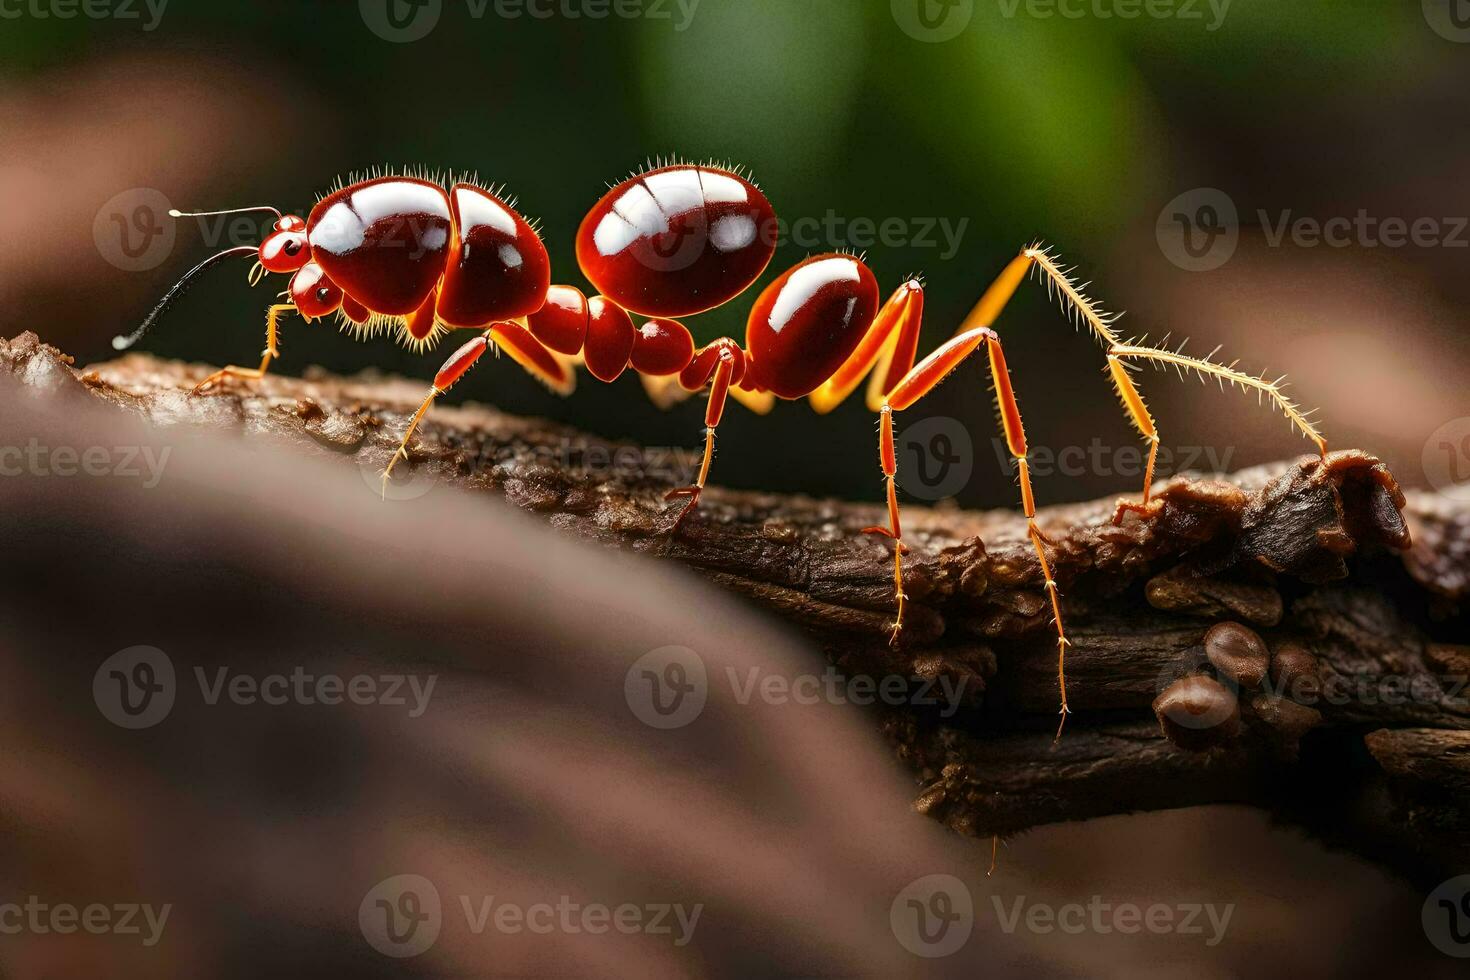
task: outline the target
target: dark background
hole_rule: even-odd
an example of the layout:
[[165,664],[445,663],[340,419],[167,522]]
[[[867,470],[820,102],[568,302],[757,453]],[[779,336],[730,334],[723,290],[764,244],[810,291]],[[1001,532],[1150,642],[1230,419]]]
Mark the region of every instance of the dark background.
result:
[[[934,221],[965,225],[959,248],[865,244],[844,233],[782,248],[762,284],[810,251],[863,247],[886,291],[911,272],[928,276],[926,351],[942,341],[1017,248],[1039,238],[1055,244],[1131,332],[1192,337],[1199,354],[1219,344],[1245,368],[1290,372],[1303,403],[1321,407],[1328,438],[1384,455],[1407,486],[1428,482],[1421,461],[1438,428],[1466,414],[1466,323],[1470,150],[1470,46],[1440,34],[1453,0],[1233,0],[1216,30],[1208,4],[1194,4],[1203,19],[1039,16],[1006,0],[977,0],[950,13],[969,20],[954,38],[930,43],[903,30],[904,0],[700,0],[685,30],[676,4],[662,3],[670,18],[502,17],[446,0],[437,26],[423,40],[395,44],[372,32],[357,3],[170,1],[153,30],[141,19],[40,16],[26,4],[0,7],[0,328],[8,336],[30,328],[86,363],[113,356],[108,339],[133,328],[179,274],[222,242],[188,221],[139,268],[120,268],[114,219],[160,197],[183,209],[270,203],[302,213],[341,175],[376,164],[470,171],[509,187],[543,228],[558,279],[584,286],[570,249],[578,222],[607,186],[655,155],[726,160],[749,166],[784,219],[900,220],[909,234]],[[1423,895],[1356,858],[1327,852],[1251,810],[1213,808],[1045,828],[1012,841],[1001,857],[1004,888],[1042,882],[1056,894],[1239,902],[1239,924],[1221,950],[1080,938],[1065,953],[1076,972],[1319,975],[1455,968],[1426,945],[1417,922]],[[1034,447],[1138,445],[1102,375],[1102,355],[1030,284],[1000,322]],[[871,418],[857,397],[825,419],[794,403],[761,420],[736,407],[726,414],[715,482],[880,500]],[[505,360],[489,362],[451,394],[653,445],[697,446],[701,406],[655,410],[631,376],[605,387],[584,375],[570,400],[555,399]],[[1247,398],[1150,372],[1142,380],[1169,449],[1209,445],[1230,469],[1307,450],[1282,419]],[[250,292],[243,263],[218,269],[141,346],[160,355],[253,365],[261,344],[261,313],[281,277]],[[1014,506],[1014,487],[991,450],[995,418],[982,368],[970,365],[907,417],[952,416],[973,432],[977,464],[958,500],[968,506]],[[1155,227],[1175,199],[1201,187],[1222,190],[1240,213],[1239,248],[1220,268],[1194,273],[1174,264]],[[450,346],[422,355],[289,320],[278,370],[381,368],[428,380]],[[1374,219],[1429,220],[1460,245],[1272,244],[1258,220],[1355,218],[1362,210]],[[108,783],[95,798],[57,791],[55,809],[29,813],[36,827],[96,818],[110,853],[127,862],[131,844],[110,808],[133,795]],[[1071,476],[1036,474],[1043,502],[1137,491],[1137,477],[1090,464]],[[41,748],[15,757],[51,780],[61,757],[39,720],[52,706],[7,683],[19,725]],[[50,869],[86,835],[12,835],[12,848]],[[742,333],[751,294],[688,323],[702,340]],[[78,503],[99,527],[131,525]],[[793,944],[810,941],[809,924],[791,916]],[[963,844],[978,870],[990,856]]]
[[[1197,354],[1220,344],[1247,369],[1290,373],[1302,403],[1321,407],[1329,440],[1384,454],[1407,485],[1425,482],[1419,460],[1431,431],[1466,412],[1460,381],[1470,364],[1464,330],[1470,231],[1459,231],[1459,245],[1270,244],[1258,217],[1433,219],[1445,238],[1468,213],[1470,47],[1440,35],[1448,4],[1234,0],[1220,21],[1203,0],[1182,16],[1121,20],[983,0],[947,12],[966,26],[952,39],[930,43],[904,31],[910,0],[700,0],[689,17],[671,0],[634,7],[660,16],[588,18],[576,0],[543,3],[544,19],[446,0],[435,27],[421,40],[393,44],[372,31],[357,4],[171,2],[151,31],[146,7],[133,19],[8,18],[0,35],[0,191],[8,226],[0,251],[0,304],[11,333],[32,327],[85,362],[110,357],[109,338],[134,326],[166,287],[215,243],[188,221],[146,270],[117,269],[93,228],[150,188],[185,210],[269,202],[304,213],[338,176],[378,163],[472,172],[507,186],[542,224],[557,279],[584,286],[570,247],[579,219],[607,186],[655,155],[734,161],[751,169],[785,220],[838,220],[815,241],[784,244],[760,285],[809,252],[864,246],[885,292],[911,272],[928,276],[925,352],[941,341],[1018,247],[1039,238],[1056,245],[1130,332],[1190,337]],[[1099,439],[1110,455],[1065,475],[1036,470],[1044,502],[1137,490],[1111,453],[1138,445],[1101,373],[1102,358],[1031,283],[1000,322],[1034,445],[1056,450]],[[863,498],[880,493],[870,419],[857,397],[828,419],[787,404],[763,421],[740,409],[727,414],[715,482]],[[604,435],[675,447],[698,443],[701,408],[653,409],[631,375],[607,387],[583,374],[576,394],[562,402],[501,360],[450,396],[566,420]],[[1238,393],[1221,394],[1151,372],[1142,379],[1168,449],[1210,446],[1229,469],[1307,450],[1283,420]],[[254,365],[269,284],[248,292],[243,261],[214,272],[141,347],[164,355]],[[1214,271],[1186,272],[1167,258],[1154,227],[1170,200],[1201,186],[1224,190],[1240,213],[1239,248]],[[977,466],[958,500],[969,506],[1012,506],[1014,491],[992,448],[994,414],[982,369],[972,365],[907,417],[954,416],[973,432]],[[286,324],[280,370],[382,368],[428,379],[451,347],[416,356],[383,337],[360,345],[328,324]],[[966,225],[956,254],[944,244],[865,244],[850,222],[892,220],[911,238],[932,221]],[[743,334],[751,293],[688,324],[700,339]]]

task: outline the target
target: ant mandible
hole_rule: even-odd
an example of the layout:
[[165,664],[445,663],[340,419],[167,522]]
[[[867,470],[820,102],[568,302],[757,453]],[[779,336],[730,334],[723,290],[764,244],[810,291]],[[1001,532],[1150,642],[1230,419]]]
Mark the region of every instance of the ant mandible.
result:
[[199,383],[196,394],[229,377],[259,379],[278,355],[278,320],[293,309],[309,321],[332,313],[361,338],[392,329],[407,346],[426,348],[452,328],[482,331],[445,360],[383,475],[384,485],[434,400],[464,376],[493,343],[559,394],[571,392],[578,362],[600,381],[612,382],[631,366],[660,405],[708,388],[703,458],[695,482],[666,496],[688,498],[672,525],[675,532],[697,507],[710,470],[716,431],[729,396],[762,415],[779,399],[807,398],[818,413],[831,412],[868,376],[867,405],[879,415],[879,457],[886,484],[889,524],[864,529],[892,540],[895,614],[890,643],[901,637],[906,602],[893,415],[916,404],[974,352],[985,348],[1005,440],[1017,468],[1021,502],[1057,634],[1061,729],[1068,713],[1064,659],[1068,644],[1046,536],[1037,524],[1023,421],[994,322],[1028,274],[1035,270],[1074,321],[1084,324],[1105,349],[1109,376],[1130,419],[1149,446],[1141,501],[1120,500],[1112,518],[1116,525],[1126,513],[1154,514],[1160,502],[1150,497],[1160,435],[1131,374],[1141,361],[1193,372],[1266,395],[1325,456],[1327,444],[1314,423],[1284,394],[1283,384],[1174,349],[1128,341],[1049,250],[1036,245],[1023,249],[990,285],[952,338],[916,364],[924,298],[922,281],[910,277],[881,306],[877,281],[861,257],[839,253],[813,255],[780,275],[759,294],[748,316],[745,344],[724,336],[698,348],[680,319],[713,309],[737,297],[760,277],[774,254],[774,210],[762,191],[738,170],[711,164],[670,163],[636,173],[614,186],[586,215],[575,238],[578,263],[598,295],[550,282],[550,260],[538,232],[505,195],[470,182],[451,183],[403,174],[380,174],[339,187],[317,202],[306,219],[265,207],[173,217],[269,210],[278,218],[261,245],[230,248],[201,262],[166,294],[133,335],[113,340],[118,350],[130,347],[201,272],[227,257],[255,255],[252,284],[266,272],[292,274],[284,301],[268,307],[264,356],[258,368],[224,367]]

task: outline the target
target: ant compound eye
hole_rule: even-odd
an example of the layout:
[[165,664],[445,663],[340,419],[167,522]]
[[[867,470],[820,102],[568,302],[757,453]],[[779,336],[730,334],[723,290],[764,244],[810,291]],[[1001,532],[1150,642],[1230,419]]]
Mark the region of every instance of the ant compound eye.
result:
[[277,220],[274,224],[274,229],[278,231],[306,231],[306,221],[297,215],[286,215]]
[[344,298],[343,290],[326,276],[321,267],[315,262],[307,262],[292,278],[289,289],[290,294],[299,312],[305,317],[312,318],[323,316],[336,310],[342,305]]
[[306,235],[300,231],[276,231],[267,237],[260,246],[260,262],[268,271],[280,273],[296,271],[306,264],[309,258]]

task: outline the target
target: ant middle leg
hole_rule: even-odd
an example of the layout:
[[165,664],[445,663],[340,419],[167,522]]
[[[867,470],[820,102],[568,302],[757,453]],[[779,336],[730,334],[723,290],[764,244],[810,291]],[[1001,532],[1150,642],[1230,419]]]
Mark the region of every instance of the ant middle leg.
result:
[[516,362],[558,394],[569,394],[574,387],[575,375],[570,364],[545,347],[519,322],[505,321],[492,324],[478,337],[464,344],[446,360],[436,375],[427,396],[412,417],[398,447],[381,477],[384,496],[393,470],[400,459],[408,460],[407,448],[418,427],[436,400],[465,375],[491,346],[492,340]]
[[[1061,719],[1057,731],[1058,739],[1070,710],[1066,696],[1065,653],[1070,643],[1065,633],[1058,587],[1045,547],[1052,543],[1037,525],[1034,495],[1029,474],[1028,449],[1023,423],[999,336],[988,327],[981,326],[957,335],[913,368],[890,393],[883,409],[885,423],[890,414],[910,407],[935,388],[951,372],[983,344],[987,349],[995,396],[1008,449],[1017,466],[1022,508],[1027,521],[1027,537],[1036,554],[1057,637],[1058,655],[1057,666]],[[885,425],[884,429],[891,441],[891,428]],[[895,502],[893,524],[898,527]],[[885,470],[890,461],[885,458]]]

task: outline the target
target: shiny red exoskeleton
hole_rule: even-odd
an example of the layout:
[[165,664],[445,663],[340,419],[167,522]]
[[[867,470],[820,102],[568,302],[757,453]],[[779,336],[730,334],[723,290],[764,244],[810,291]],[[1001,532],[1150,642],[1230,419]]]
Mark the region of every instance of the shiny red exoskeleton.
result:
[[260,378],[277,355],[278,317],[293,310],[310,320],[333,313],[362,335],[393,328],[403,343],[424,347],[454,328],[482,331],[445,361],[383,474],[384,484],[436,398],[467,373],[493,343],[559,393],[571,391],[578,362],[599,381],[612,382],[631,367],[660,405],[707,388],[704,455],[695,484],[669,493],[689,498],[672,525],[675,531],[694,510],[707,481],[717,428],[729,397],[762,414],[780,399],[809,398],[817,412],[831,411],[868,376],[867,403],[879,416],[879,458],[887,484],[888,525],[865,530],[892,539],[897,614],[890,637],[900,637],[905,603],[893,415],[915,404],[972,354],[985,350],[1006,442],[1016,466],[1029,537],[1055,625],[1063,720],[1068,712],[1063,668],[1066,645],[1059,593],[1036,518],[1024,426],[994,322],[1029,271],[1036,269],[1069,309],[1105,345],[1112,382],[1133,422],[1150,445],[1142,502],[1120,501],[1113,518],[1158,512],[1149,495],[1159,434],[1127,367],[1142,359],[1195,371],[1267,394],[1326,456],[1326,442],[1275,383],[1208,360],[1122,341],[1111,318],[1086,297],[1046,249],[1024,248],[987,290],[952,338],[916,364],[924,291],[918,279],[907,280],[882,304],[876,278],[861,258],[847,254],[814,255],[782,273],[761,291],[750,309],[744,345],[726,336],[699,347],[681,320],[736,299],[763,274],[775,251],[775,212],[760,188],[737,172],[713,165],[671,164],[629,177],[609,190],[588,212],[576,236],[576,258],[595,295],[551,281],[550,260],[538,232],[505,196],[467,181],[444,185],[419,177],[388,175],[354,182],[323,197],[305,219],[267,208],[277,219],[261,245],[228,249],[201,262],[168,292],[133,335],[113,341],[120,350],[134,343],[199,273],[227,257],[252,255],[263,272],[291,274],[286,298],[268,309],[265,356],[259,368],[226,367],[200,382],[196,392],[229,377]]
[[775,252],[775,212],[758,187],[735,173],[708,166],[673,165],[628,178],[610,190],[584,218],[576,238],[576,256],[584,274],[597,290],[628,310],[647,316],[676,317],[698,314],[726,303],[747,288],[764,270]]

